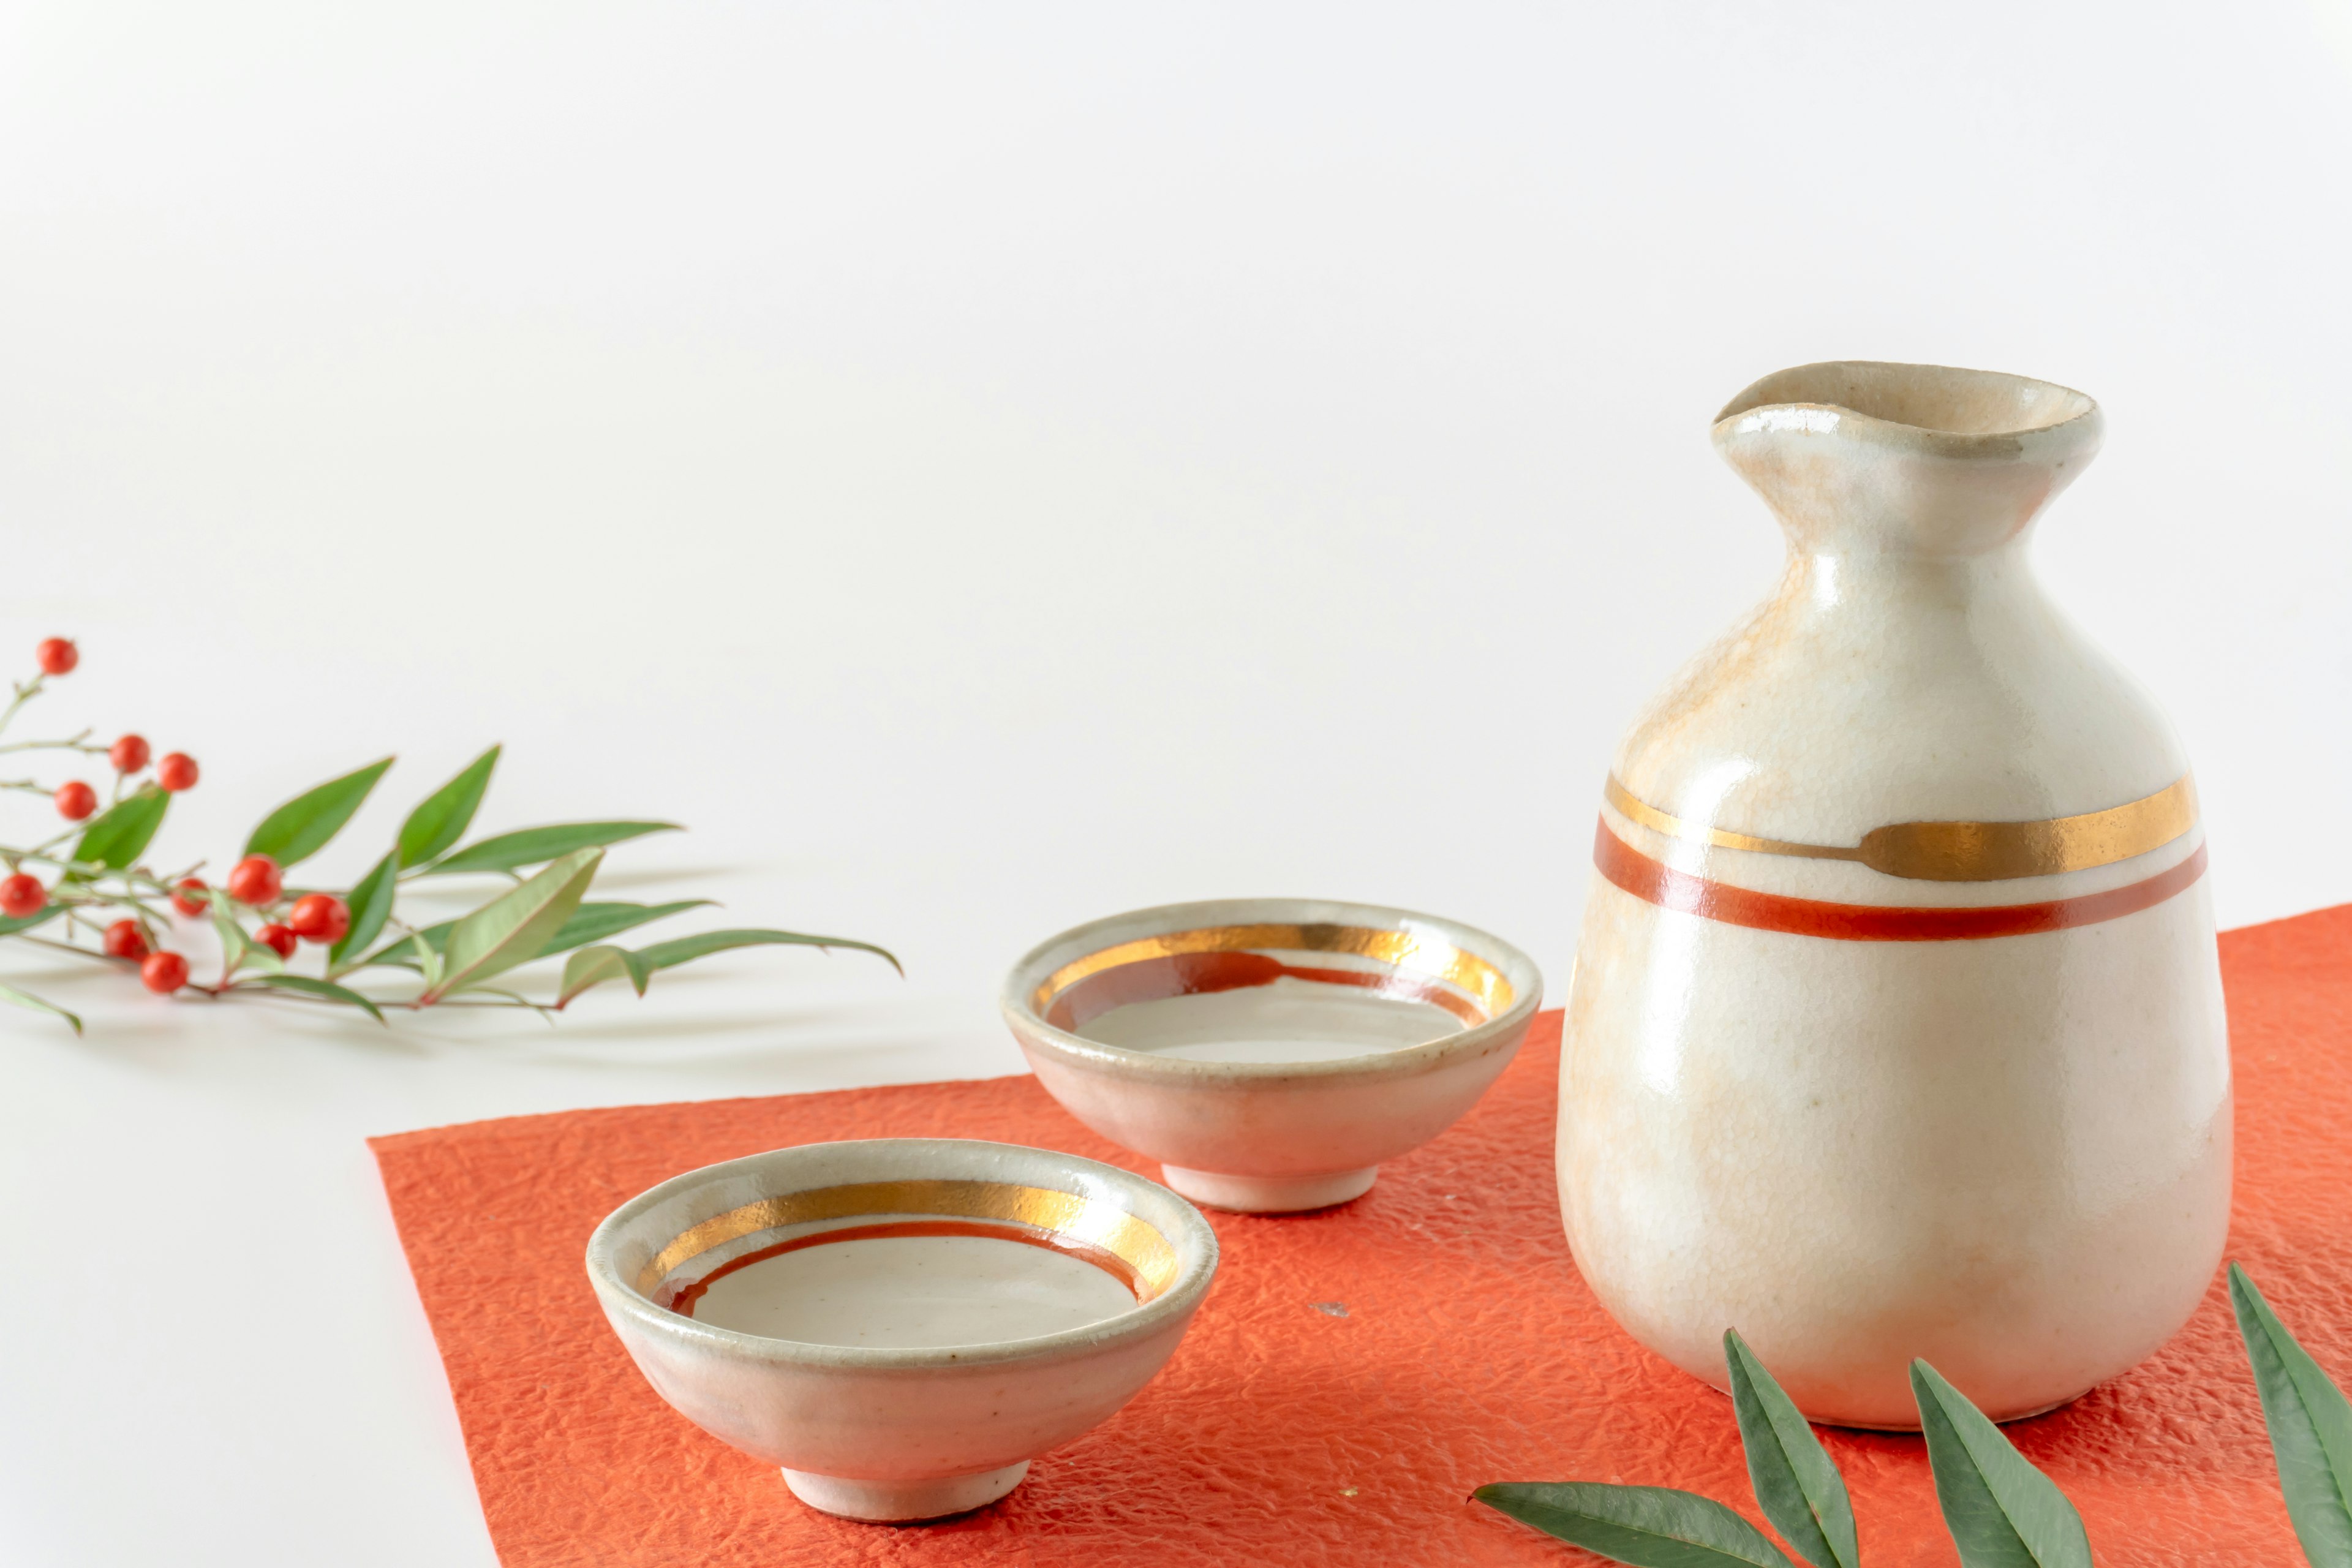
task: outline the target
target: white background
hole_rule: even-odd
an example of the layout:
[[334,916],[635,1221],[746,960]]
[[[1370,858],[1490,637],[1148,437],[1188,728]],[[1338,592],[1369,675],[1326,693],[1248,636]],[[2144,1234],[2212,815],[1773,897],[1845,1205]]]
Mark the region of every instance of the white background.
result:
[[[158,853],[225,864],[259,813],[301,786],[393,750],[402,764],[316,874],[355,876],[413,801],[493,739],[509,748],[481,826],[612,815],[671,816],[695,831],[614,851],[620,895],[722,897],[726,920],[872,937],[907,961],[761,952],[581,1004],[558,1030],[499,1014],[347,1026],[292,1007],[179,1005],[22,955],[0,970],[89,1014],[82,1042],[28,1013],[0,1017],[0,1560],[9,1563],[490,1563],[455,1419],[362,1136],[484,1115],[1017,1070],[991,1005],[996,975],[1030,942],[1093,914],[1180,898],[1291,891],[1423,906],[1501,931],[1564,978],[1606,753],[1643,695],[1770,583],[1777,532],[1706,446],[1711,411],[1763,372],[1830,356],[1912,359],[2021,371],[2089,390],[2108,410],[2107,452],[2044,522],[2038,560],[2054,594],[2165,700],[2197,760],[2225,924],[2352,899],[2352,841],[2330,830],[2352,763],[2346,167],[2352,157],[2352,15],[2340,5],[1261,6],[117,5],[0,5],[0,663],[64,632],[85,659],[26,725],[137,730],[204,763]],[[0,841],[47,833],[44,806],[9,796]]]

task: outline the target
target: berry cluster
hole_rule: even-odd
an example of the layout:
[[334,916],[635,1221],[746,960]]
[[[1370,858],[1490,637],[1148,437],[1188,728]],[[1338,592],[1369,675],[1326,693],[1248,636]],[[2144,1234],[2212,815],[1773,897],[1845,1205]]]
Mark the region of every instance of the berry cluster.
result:
[[[163,945],[164,924],[152,902],[160,894],[179,916],[195,920],[215,913],[208,886],[199,878],[183,875],[167,888],[142,873],[105,865],[87,866],[50,854],[75,834],[70,829],[26,851],[0,850],[9,870],[0,880],[0,915],[21,931],[41,922],[46,910],[64,913],[68,933],[100,910],[121,907],[129,912],[102,925],[98,951],[135,967],[145,988],[163,994],[191,983],[187,958]],[[229,899],[268,919],[251,937],[284,959],[293,957],[299,941],[331,945],[350,929],[351,914],[343,900],[331,893],[308,893],[287,902],[281,869],[268,855],[249,855],[225,879]],[[92,743],[86,731],[64,741],[19,742],[8,751],[60,751],[105,758],[113,773],[109,804],[116,807],[135,795],[152,762],[151,787],[165,795],[194,788],[201,773],[194,759],[177,751],[156,757],[144,736],[127,732],[108,744]],[[70,639],[51,637],[37,644],[35,655],[40,675],[16,686],[14,700],[0,718],[2,727],[47,680],[70,674],[79,664],[79,650]],[[86,824],[100,811],[100,792],[88,782],[75,778],[47,791],[57,813],[69,824]],[[23,867],[26,861],[58,867],[59,874],[49,883]],[[39,793],[43,787],[27,781],[8,784],[11,789]]]

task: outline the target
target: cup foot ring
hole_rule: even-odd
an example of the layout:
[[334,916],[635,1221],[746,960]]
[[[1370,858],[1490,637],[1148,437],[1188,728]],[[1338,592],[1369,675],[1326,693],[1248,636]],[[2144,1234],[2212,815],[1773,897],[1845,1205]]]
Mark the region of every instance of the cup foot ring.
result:
[[1165,1184],[1194,1203],[1221,1209],[1248,1213],[1286,1213],[1326,1207],[1351,1201],[1371,1189],[1378,1173],[1378,1166],[1305,1177],[1275,1177],[1222,1174],[1162,1164]]
[[915,1480],[867,1480],[826,1476],[784,1468],[782,1473],[792,1492],[808,1506],[834,1516],[871,1522],[909,1523],[966,1512],[995,1501],[1013,1489],[1028,1473],[1031,1461],[1024,1460],[1001,1468],[978,1474]]

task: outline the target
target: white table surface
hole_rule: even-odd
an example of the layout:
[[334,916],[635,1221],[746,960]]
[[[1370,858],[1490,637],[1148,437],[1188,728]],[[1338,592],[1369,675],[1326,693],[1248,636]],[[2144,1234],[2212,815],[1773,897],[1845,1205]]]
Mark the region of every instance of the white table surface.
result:
[[[505,1015],[404,1016],[389,1031],[289,1006],[177,1005],[0,943],[0,974],[87,1013],[84,1040],[22,1013],[0,1015],[0,1212],[14,1243],[0,1308],[0,1563],[487,1563],[492,1561],[444,1380],[362,1138],[496,1114],[1017,1071],[991,1001],[998,973],[1030,942],[1095,914],[1172,899],[1294,890],[1431,908],[1507,934],[1564,978],[1609,747],[1642,697],[1771,582],[1775,530],[1705,446],[1708,415],[1758,374],[1840,354],[1996,366],[2081,385],[2106,405],[2109,449],[2045,521],[2038,561],[2054,594],[2168,702],[2197,759],[2227,923],[2352,899],[2352,843],[2311,828],[2352,771],[2352,532],[2342,406],[2352,19],[2345,1],[2210,8],[1887,10],[1192,8],[1154,19],[1058,7],[407,5],[341,12],[234,3],[0,7],[0,673],[51,632],[79,637],[86,663],[25,725],[135,729],[204,763],[158,853],[227,860],[261,812],[302,786],[390,751],[403,762],[317,874],[355,877],[411,802],[494,739],[509,748],[481,826],[615,815],[673,816],[694,832],[615,849],[616,896],[722,898],[723,920],[871,937],[907,959],[906,981],[860,955],[751,952],[583,1001],[556,1029]],[[5,798],[0,842],[46,831],[38,802]]]

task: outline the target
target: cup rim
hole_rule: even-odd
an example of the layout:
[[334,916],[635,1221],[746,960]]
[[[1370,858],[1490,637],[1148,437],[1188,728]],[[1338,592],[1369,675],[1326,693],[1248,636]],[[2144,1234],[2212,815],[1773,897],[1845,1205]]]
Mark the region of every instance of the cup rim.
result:
[[[1160,1184],[1115,1166],[1066,1152],[986,1140],[932,1138],[831,1140],[786,1146],[683,1172],[625,1201],[598,1224],[586,1247],[585,1265],[593,1285],[607,1311],[625,1316],[636,1328],[698,1350],[774,1364],[852,1371],[950,1371],[1090,1353],[1184,1321],[1205,1296],[1219,1264],[1219,1247],[1214,1230],[1194,1205]],[[832,1345],[752,1334],[689,1318],[649,1299],[623,1275],[616,1254],[626,1229],[642,1215],[676,1197],[742,1176],[765,1174],[763,1168],[803,1151],[868,1151],[902,1179],[971,1178],[971,1157],[984,1150],[1037,1168],[1022,1173],[1022,1181],[1087,1197],[1081,1185],[1061,1184],[1079,1176],[1131,1202],[1116,1205],[1166,1235],[1176,1246],[1179,1262],[1175,1279],[1155,1297],[1102,1320],[1043,1336],[941,1346],[885,1347]],[[777,1188],[776,1196],[838,1184],[827,1181]]]
[[[1123,911],[1076,925],[1035,945],[1010,968],[999,994],[999,1008],[1021,1042],[1048,1050],[1067,1061],[1120,1076],[1171,1085],[1410,1077],[1435,1069],[1460,1056],[1477,1054],[1523,1029],[1543,1004],[1541,971],[1521,950],[1482,929],[1424,912],[1351,901],[1298,898],[1248,898],[1171,903]],[[1097,1042],[1048,1023],[1030,1004],[1036,988],[1064,962],[1114,943],[1104,939],[1117,930],[1139,937],[1218,924],[1256,923],[1272,919],[1307,924],[1309,914],[1316,922],[1352,923],[1394,930],[1426,928],[1504,971],[1515,992],[1512,1005],[1486,1021],[1413,1047],[1309,1062],[1237,1062],[1174,1058]]]

